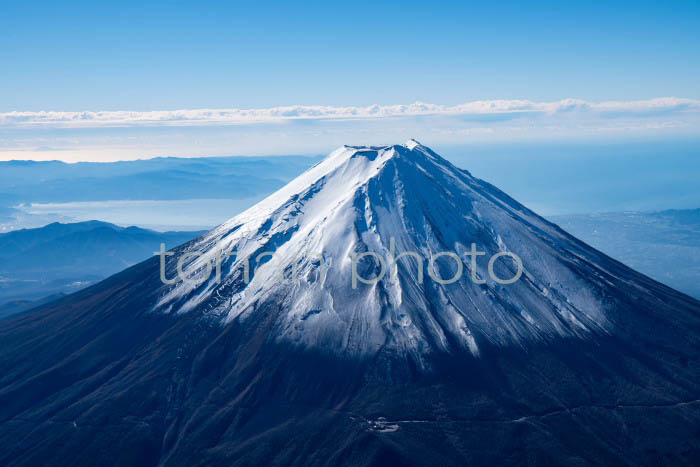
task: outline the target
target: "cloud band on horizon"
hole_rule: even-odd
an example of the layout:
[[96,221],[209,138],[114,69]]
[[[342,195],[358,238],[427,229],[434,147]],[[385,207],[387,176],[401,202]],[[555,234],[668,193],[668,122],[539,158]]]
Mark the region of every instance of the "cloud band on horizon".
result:
[[462,116],[476,119],[533,117],[538,115],[553,116],[569,114],[608,117],[645,117],[672,114],[700,114],[700,99],[666,97],[643,100],[590,102],[578,99],[566,99],[549,102],[536,102],[529,100],[479,100],[452,106],[418,102],[406,105],[375,105],[364,107],[348,106],[344,107],[324,106],[286,106],[258,109],[199,109],[136,111],[17,111],[0,113],[0,127],[22,127],[43,126],[63,128],[133,126],[175,126],[240,125],[266,123],[279,123],[298,120],[370,120],[407,117],[432,116]]

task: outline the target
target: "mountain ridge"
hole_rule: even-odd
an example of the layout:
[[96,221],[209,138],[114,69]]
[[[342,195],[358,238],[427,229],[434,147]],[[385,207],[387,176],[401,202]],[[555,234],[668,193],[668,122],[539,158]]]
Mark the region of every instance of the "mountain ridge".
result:
[[190,240],[203,232],[157,232],[136,227],[123,227],[100,221],[88,221],[72,223],[52,223],[40,228],[18,230],[0,234],[0,303],[11,300],[34,300],[58,293],[69,293],[108,276],[149,257],[158,249],[160,243],[165,243],[169,249]]

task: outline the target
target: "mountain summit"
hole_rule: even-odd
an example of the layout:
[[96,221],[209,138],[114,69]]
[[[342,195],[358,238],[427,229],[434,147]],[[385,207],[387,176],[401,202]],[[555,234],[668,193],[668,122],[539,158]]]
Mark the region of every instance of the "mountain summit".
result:
[[205,235],[76,293],[0,323],[0,465],[370,465],[645,464],[697,465],[700,448],[700,303],[636,272],[574,238],[487,183],[458,168],[413,139],[404,145],[342,147],[268,198]]
[[[201,284],[179,281],[176,286],[165,288],[156,309],[174,314],[195,310],[219,317],[222,323],[260,319],[260,313],[274,314],[275,338],[303,347],[312,347],[340,353],[375,353],[379,350],[422,358],[425,353],[466,349],[478,356],[481,343],[504,346],[568,336],[584,338],[593,333],[606,333],[610,326],[610,300],[621,277],[611,261],[525,208],[499,190],[456,167],[413,139],[402,145],[370,147],[345,146],[271,196],[188,246],[182,254],[194,258],[183,268],[190,273],[220,264],[220,275],[212,274]],[[510,280],[520,273],[517,281],[506,285],[499,278]],[[172,260],[169,275],[176,274]],[[389,258],[398,258],[394,269]],[[245,278],[246,269],[257,269]],[[381,276],[376,283],[367,280]]]

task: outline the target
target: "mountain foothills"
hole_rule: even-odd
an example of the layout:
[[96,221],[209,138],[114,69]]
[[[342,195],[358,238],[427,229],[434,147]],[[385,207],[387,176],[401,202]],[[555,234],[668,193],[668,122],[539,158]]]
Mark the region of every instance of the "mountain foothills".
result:
[[[90,287],[0,323],[0,462],[4,465],[92,465],[100,463],[131,465],[437,465],[551,463],[555,464],[697,464],[700,459],[700,303],[625,266],[564,232],[493,186],[457,168],[425,146],[411,140],[403,145],[341,148],[266,199],[217,228],[159,257],[147,260]],[[397,261],[385,269],[381,259],[390,256]],[[175,280],[179,268],[189,280]]]

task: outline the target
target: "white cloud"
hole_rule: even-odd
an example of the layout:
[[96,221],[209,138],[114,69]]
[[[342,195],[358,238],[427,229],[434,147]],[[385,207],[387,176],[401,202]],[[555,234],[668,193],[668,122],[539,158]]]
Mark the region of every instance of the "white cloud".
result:
[[35,126],[58,127],[179,126],[240,125],[305,120],[340,120],[381,119],[423,116],[462,116],[477,119],[498,116],[504,118],[568,115],[615,117],[642,117],[663,114],[700,114],[700,100],[669,97],[634,101],[617,101],[591,102],[575,99],[567,99],[551,102],[535,102],[528,100],[492,100],[474,101],[452,106],[439,105],[417,102],[413,104],[384,106],[374,105],[365,107],[299,106],[278,107],[263,109],[202,109],[150,111],[86,111],[78,112],[44,111],[35,112],[15,111],[0,114],[0,127]]

